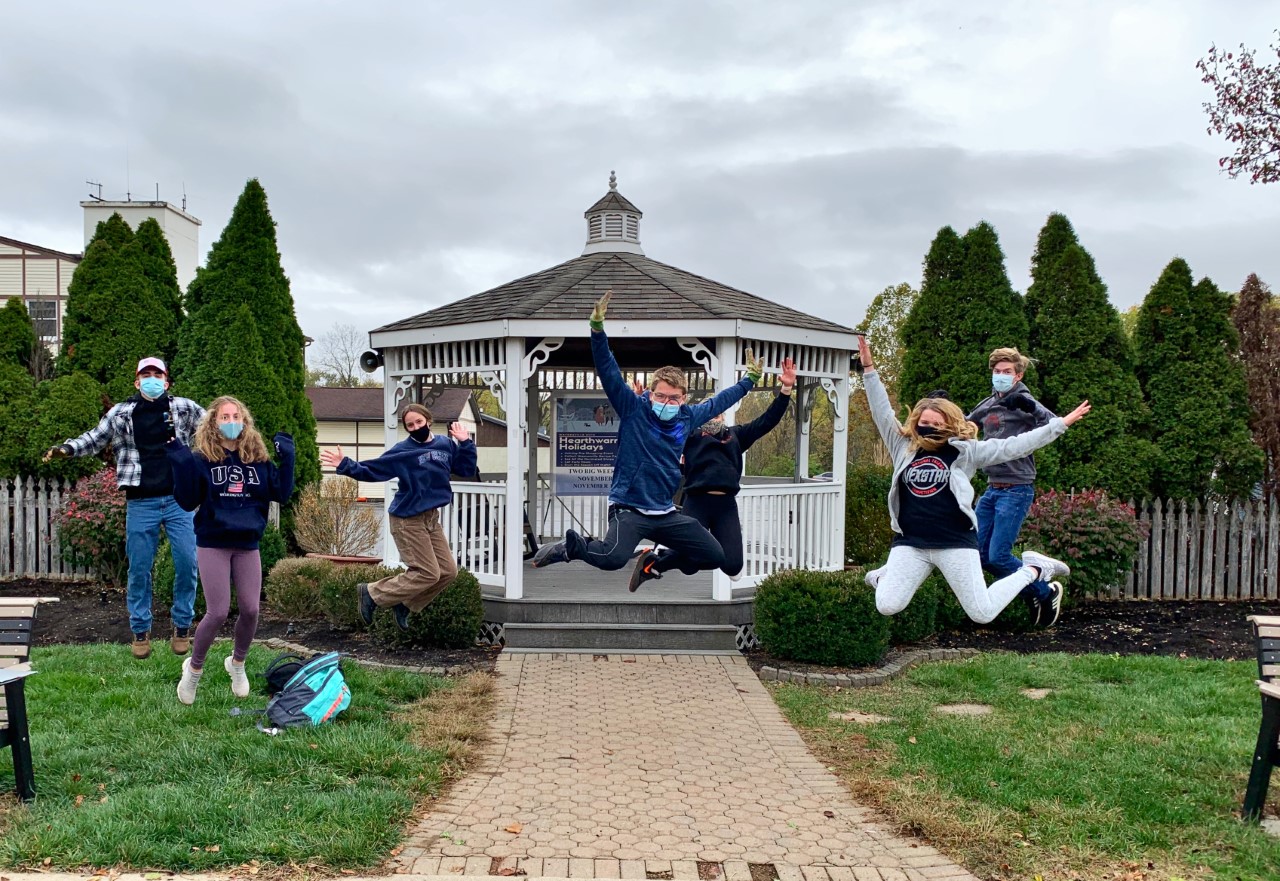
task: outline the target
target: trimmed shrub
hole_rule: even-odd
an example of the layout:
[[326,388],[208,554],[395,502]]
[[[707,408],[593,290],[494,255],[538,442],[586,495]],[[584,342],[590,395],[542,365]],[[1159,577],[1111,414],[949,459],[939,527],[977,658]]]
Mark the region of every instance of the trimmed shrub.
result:
[[776,657],[810,663],[850,667],[871,665],[882,658],[889,644],[890,622],[876,610],[873,588],[864,583],[862,569],[840,572],[790,570],[772,574],[759,586],[755,598],[755,628],[763,648]]
[[125,549],[126,498],[117,487],[115,468],[106,468],[78,482],[66,498],[63,508],[55,516],[59,532],[59,540],[64,558],[74,566],[82,566],[94,570],[100,579],[112,586],[123,587],[127,585],[128,561]]
[[97,457],[82,457],[42,461],[42,457],[49,447],[75,437],[95,426],[104,414],[103,388],[96,381],[82,373],[75,373],[38,384],[26,441],[26,457],[34,473],[39,476],[76,479],[100,471],[103,461]]
[[320,608],[324,615],[334,626],[349,630],[363,629],[364,625],[359,616],[355,589],[357,584],[373,582],[390,576],[404,570],[377,565],[333,565],[329,573],[320,583]]
[[264,577],[264,583],[276,564],[288,556],[287,544],[283,532],[269,522],[259,543],[259,549]]
[[1132,507],[1109,497],[1101,491],[1091,490],[1069,494],[1052,491],[1038,495],[1023,526],[1021,535],[1023,547],[1036,550],[1067,562],[1072,571],[1065,584],[1069,596],[1079,598],[1097,595],[1123,579],[1132,566],[1139,547],[1146,536],[1146,526],[1139,522]]
[[376,614],[371,632],[376,642],[392,646],[415,648],[466,648],[474,645],[480,633],[484,611],[479,581],[468,571],[463,568],[451,584],[425,609],[410,616],[408,631],[402,631],[397,627],[389,610],[381,610]]
[[955,595],[945,580],[939,573],[935,572],[927,579],[926,585],[933,583],[937,591],[939,599],[936,617],[936,630],[940,631],[953,629],[970,620],[964,611]]
[[893,646],[920,642],[936,633],[939,608],[942,599],[941,591],[951,592],[942,579],[935,574],[926,580],[917,591],[906,608],[889,618],[890,626],[890,641]]
[[889,518],[887,499],[892,479],[892,468],[888,466],[866,465],[850,465],[846,474],[845,553],[847,563],[868,566],[883,561],[889,550],[893,536]]
[[293,619],[318,617],[323,614],[322,585],[333,578],[336,567],[328,560],[300,557],[279,559],[271,568],[265,583],[266,603],[274,611],[283,616]]

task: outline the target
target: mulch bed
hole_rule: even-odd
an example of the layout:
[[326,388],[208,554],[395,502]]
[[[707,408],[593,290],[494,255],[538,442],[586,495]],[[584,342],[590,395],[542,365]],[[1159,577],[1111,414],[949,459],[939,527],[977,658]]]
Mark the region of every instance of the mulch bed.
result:
[[[0,583],[0,596],[57,596],[60,602],[40,607],[34,629],[35,645],[97,643],[102,642],[127,643],[132,639],[123,590],[106,589],[93,582],[58,582],[24,579]],[[446,667],[452,670],[491,670],[498,651],[480,647],[456,650],[428,650],[391,648],[375,645],[366,632],[354,633],[333,628],[327,621],[290,622],[272,615],[269,609],[264,608],[259,620],[257,639],[277,637],[318,650],[342,650],[356,658],[384,663]],[[166,641],[173,630],[167,608],[154,608],[152,640]],[[224,635],[231,633],[228,624]]]

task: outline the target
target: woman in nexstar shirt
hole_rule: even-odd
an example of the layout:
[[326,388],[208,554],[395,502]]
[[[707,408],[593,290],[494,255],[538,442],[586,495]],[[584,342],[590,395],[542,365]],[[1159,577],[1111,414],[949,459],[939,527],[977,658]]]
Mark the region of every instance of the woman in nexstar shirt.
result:
[[890,518],[895,537],[886,565],[866,576],[876,591],[877,608],[883,615],[893,615],[905,608],[934,567],[942,572],[967,615],[977,623],[991,622],[1020,591],[1037,579],[1052,583],[1048,602],[1054,621],[1060,612],[1063,587],[1053,579],[1070,574],[1068,566],[1060,561],[1029,551],[1022,555],[1022,568],[990,585],[985,585],[978,548],[971,479],[978,469],[1023,457],[1053,441],[1091,409],[1087,400],[1065,417],[1051,419],[1047,425],[1009,439],[976,441],[976,428],[952,401],[928,397],[917,403],[904,425],[900,424],[876,371],[865,338],[858,337],[864,383],[873,420],[893,459],[893,479],[888,498]]
[[295,450],[291,436],[279,431],[272,440],[281,465],[275,466],[246,406],[232,396],[217,397],[200,422],[190,449],[175,438],[165,448],[173,472],[174,498],[184,511],[198,510],[194,519],[198,566],[207,609],[196,630],[190,656],[183,663],[177,698],[186,705],[194,702],[208,651],[229,614],[231,585],[234,580],[238,605],[233,652],[224,662],[235,697],[246,697],[251,689],[243,665],[256,630],[262,582],[259,543],[266,526],[270,502],[287,503],[293,491]]

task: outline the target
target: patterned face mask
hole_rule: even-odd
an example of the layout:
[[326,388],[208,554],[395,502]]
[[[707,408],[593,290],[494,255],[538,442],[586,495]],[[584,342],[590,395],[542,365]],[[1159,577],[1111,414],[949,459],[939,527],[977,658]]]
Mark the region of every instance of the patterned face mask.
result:
[[723,436],[727,429],[722,419],[714,419],[705,423],[700,427],[700,431],[705,434],[718,438]]

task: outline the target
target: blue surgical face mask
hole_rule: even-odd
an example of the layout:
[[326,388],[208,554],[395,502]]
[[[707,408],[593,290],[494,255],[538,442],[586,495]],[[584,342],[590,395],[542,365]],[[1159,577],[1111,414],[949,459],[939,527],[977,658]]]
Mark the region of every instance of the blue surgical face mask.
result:
[[150,400],[155,400],[162,396],[165,391],[165,379],[157,377],[146,377],[140,380],[139,385],[140,390],[143,396]]
[[218,425],[219,429],[223,436],[230,440],[236,440],[241,434],[245,425],[240,422],[225,422]]
[[675,418],[679,414],[680,405],[672,403],[660,403],[655,401],[651,401],[651,407],[653,412],[660,420],[667,421]]
[[992,373],[992,384],[993,388],[996,392],[1003,393],[1010,391],[1013,387],[1015,382],[1014,377],[1006,374]]

